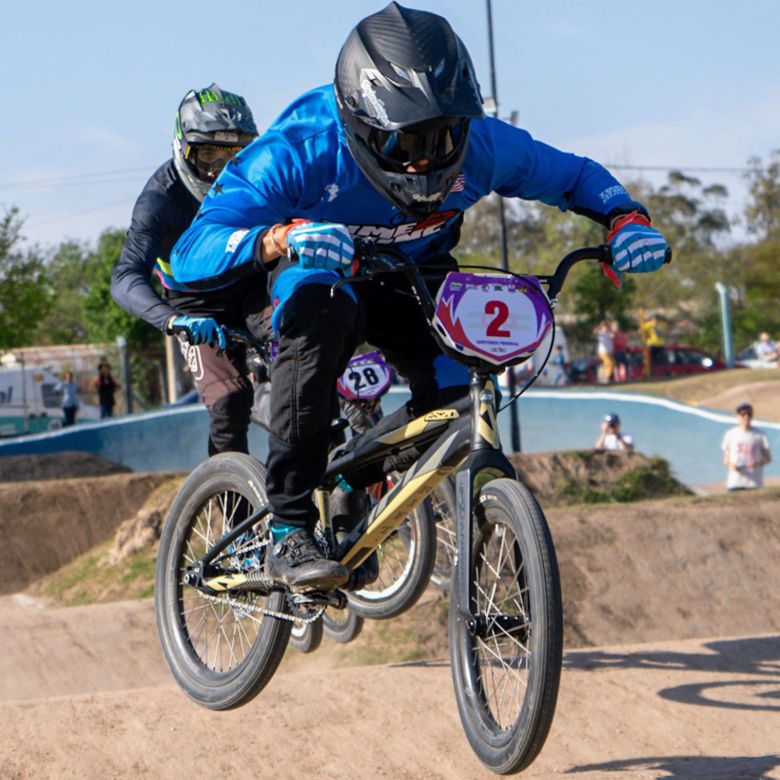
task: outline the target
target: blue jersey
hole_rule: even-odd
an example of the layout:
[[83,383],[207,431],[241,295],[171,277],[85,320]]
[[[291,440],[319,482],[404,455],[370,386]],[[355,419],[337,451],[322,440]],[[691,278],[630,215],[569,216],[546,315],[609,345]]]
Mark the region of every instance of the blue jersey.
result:
[[472,121],[469,146],[462,169],[439,211],[421,220],[412,219],[393,206],[365,177],[351,155],[341,127],[332,84],[305,93],[284,112],[261,137],[244,149],[227,165],[207,195],[196,218],[172,250],[170,263],[174,281],[190,289],[217,289],[262,269],[258,237],[271,226],[295,218],[346,224],[354,237],[370,238],[382,243],[402,243],[406,252],[418,262],[448,253],[458,241],[463,212],[489,193],[538,201],[566,210],[571,209],[607,225],[613,214],[643,209],[605,168],[589,159],[561,151],[533,139],[528,132],[492,118]]

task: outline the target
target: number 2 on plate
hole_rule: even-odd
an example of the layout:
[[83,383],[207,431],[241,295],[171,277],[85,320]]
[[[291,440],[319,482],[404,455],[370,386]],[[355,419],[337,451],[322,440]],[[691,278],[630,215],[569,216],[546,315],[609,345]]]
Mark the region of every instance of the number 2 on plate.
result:
[[493,319],[488,325],[486,332],[487,336],[500,338],[505,337],[509,337],[512,333],[508,330],[502,329],[501,326],[505,323],[509,316],[509,307],[505,302],[498,300],[493,300],[486,303],[484,313],[490,315],[495,315]]

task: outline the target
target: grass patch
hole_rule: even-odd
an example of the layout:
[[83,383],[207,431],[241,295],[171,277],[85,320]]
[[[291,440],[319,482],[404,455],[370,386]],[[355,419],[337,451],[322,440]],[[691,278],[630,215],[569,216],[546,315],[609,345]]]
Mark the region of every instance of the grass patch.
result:
[[154,577],[157,545],[136,552],[117,565],[106,565],[103,560],[113,541],[107,541],[76,558],[57,571],[43,578],[30,587],[29,592],[49,598],[56,604],[62,606],[77,606],[131,599],[142,599],[151,597],[154,592]]
[[613,484],[602,487],[597,487],[567,478],[562,492],[571,503],[620,503],[675,496],[690,495],[690,491],[674,479],[670,471],[668,462],[661,458],[651,458],[649,466],[644,466],[629,470],[616,479]]

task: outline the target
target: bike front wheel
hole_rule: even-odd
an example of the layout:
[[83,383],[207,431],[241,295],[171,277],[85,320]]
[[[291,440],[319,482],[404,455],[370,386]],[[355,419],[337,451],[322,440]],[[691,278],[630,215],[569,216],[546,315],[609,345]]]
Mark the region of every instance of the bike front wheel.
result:
[[[528,489],[510,479],[497,479],[487,484],[476,499],[473,521],[473,554],[471,572],[458,571],[453,579],[449,626],[453,681],[460,717],[470,743],[480,760],[493,771],[505,775],[526,768],[541,750],[552,722],[558,693],[562,654],[562,609],[559,576],[551,535],[543,514]],[[473,611],[460,601],[458,582],[461,576],[468,577],[474,591]]]
[[[187,567],[195,563],[234,526],[265,503],[265,473],[261,464],[243,453],[222,453],[198,466],[184,483],[171,507],[161,535],[155,579],[155,607],[158,632],[165,660],[184,693],[199,704],[211,709],[224,710],[242,705],[259,693],[275,672],[286,648],[292,623],[283,618],[287,611],[284,594],[277,592],[264,596],[255,592],[210,595],[184,582]],[[267,518],[263,518],[212,563],[229,573],[257,571],[262,568],[265,551],[269,538]]]

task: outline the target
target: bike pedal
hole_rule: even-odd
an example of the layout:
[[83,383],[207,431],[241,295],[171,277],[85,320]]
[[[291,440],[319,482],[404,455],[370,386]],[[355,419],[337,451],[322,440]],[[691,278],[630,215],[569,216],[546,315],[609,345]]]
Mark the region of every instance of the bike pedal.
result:
[[346,608],[347,602],[347,597],[345,593],[339,590],[335,590],[327,593],[312,591],[295,591],[291,592],[291,597],[296,607],[307,609],[325,606],[340,609]]

